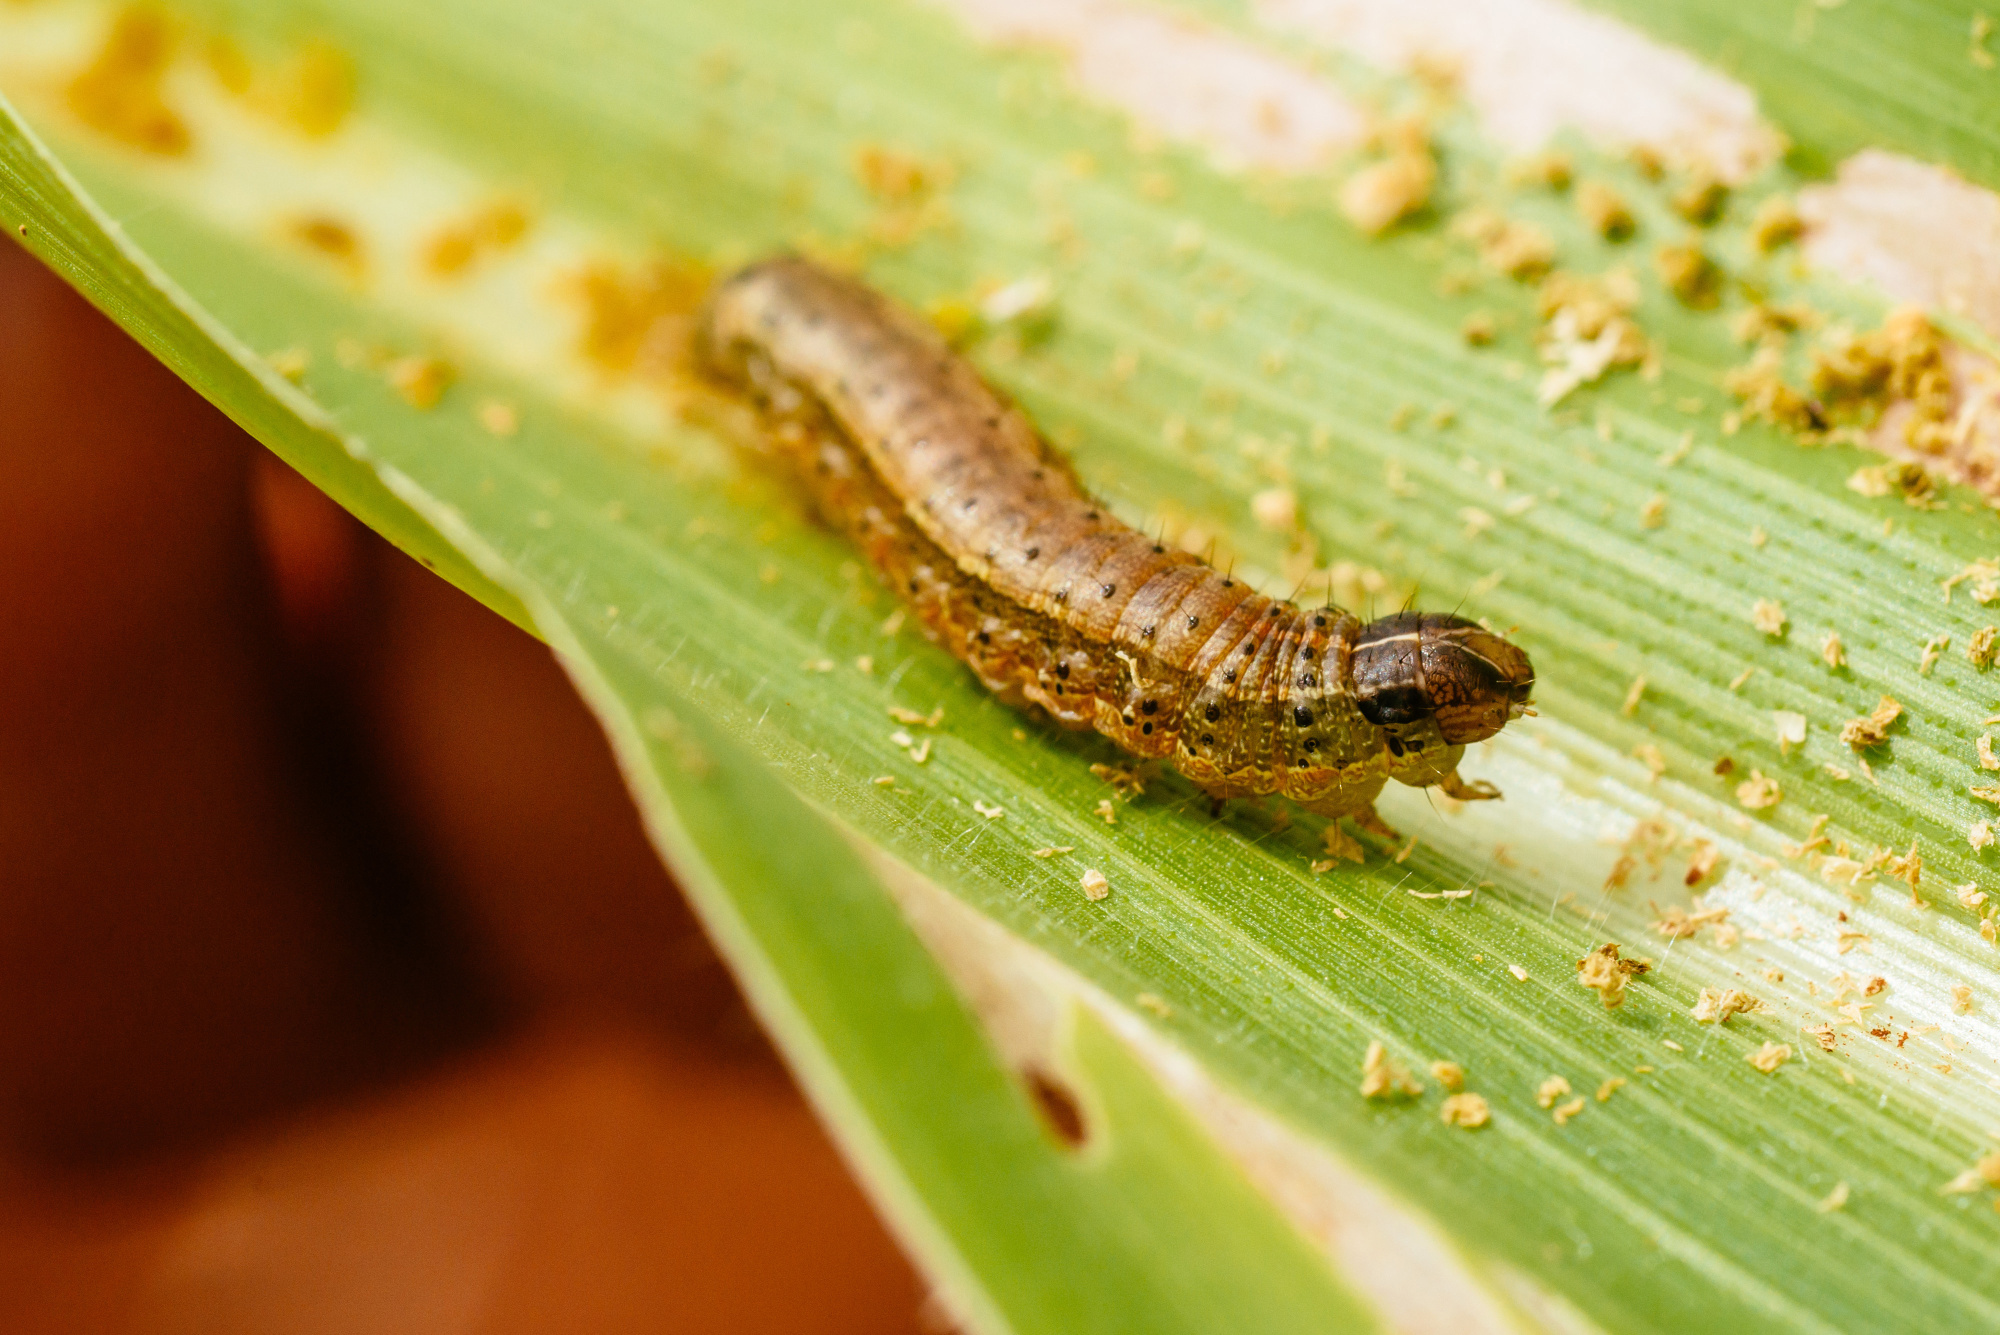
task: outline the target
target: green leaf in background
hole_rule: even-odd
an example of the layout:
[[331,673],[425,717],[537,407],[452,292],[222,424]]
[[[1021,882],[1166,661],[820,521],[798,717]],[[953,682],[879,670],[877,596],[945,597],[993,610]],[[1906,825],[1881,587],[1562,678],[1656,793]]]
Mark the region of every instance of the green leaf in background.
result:
[[[909,2],[268,4],[194,6],[151,93],[186,129],[186,151],[139,152],[78,121],[73,80],[101,48],[111,9],[53,1],[0,9],[0,84],[62,168],[10,117],[0,141],[0,209],[31,246],[234,417],[359,514],[555,644],[611,732],[650,823],[793,1065],[892,1220],[976,1329],[1045,1330],[1575,1326],[1622,1330],[1984,1328],[2000,1317],[1987,1194],[1938,1191],[1987,1151],[1996,1117],[1993,949],[1946,887],[1991,877],[1965,838],[1987,682],[1961,652],[1988,614],[1938,584],[1996,547],[1992,516],[1955,493],[1935,511],[1861,497],[1842,484],[1871,455],[1719,426],[1725,372],[1744,358],[1720,314],[1685,310],[1650,279],[1649,250],[1683,230],[1635,167],[1577,150],[1580,166],[1631,200],[1642,241],[1603,243],[1559,196],[1507,185],[1501,157],[1462,111],[1443,112],[1437,219],[1370,242],[1339,220],[1329,173],[1227,175],[1079,96],[1056,57],[987,48],[945,10]],[[1214,535],[1271,586],[1299,567],[1386,602],[1411,586],[1518,631],[1542,675],[1542,713],[1474,758],[1509,800],[1449,814],[1404,791],[1385,813],[1419,841],[1404,857],[1321,869],[1320,823],[1249,803],[1221,816],[1171,776],[1131,798],[1091,774],[1115,754],[999,708],[959,666],[894,623],[892,603],[756,458],[694,422],[671,357],[692,274],[790,244],[857,259],[885,290],[949,316],[990,285],[1045,276],[1055,297],[1045,329],[1000,331],[972,348],[1128,519]],[[1545,229],[1564,267],[1648,273],[1634,316],[1663,350],[1658,379],[1618,374],[1548,411],[1536,404],[1533,290],[1480,272],[1444,218],[1482,204]],[[1853,847],[1920,845],[1925,909],[1899,881],[1832,886],[1785,852],[1820,816]],[[1733,274],[1865,324],[1875,307],[1749,245],[1742,199],[1706,243]],[[1653,934],[1704,852],[1735,942]],[[1069,1088],[1104,1147],[1066,1153],[1034,1121],[1031,1068]],[[1655,963],[1615,1011],[1577,982],[1577,961],[1609,938]],[[1908,709],[1865,782],[1838,730],[1887,692]],[[1378,1039],[1428,1087],[1407,1103],[1360,1097],[1362,1053]],[[1447,1125],[1432,1060],[1458,1062],[1493,1113],[1483,1130]],[[1767,1008],[1710,1026],[1689,1015],[1702,988],[1748,990]],[[1850,116],[1863,99],[1832,83],[1780,126]],[[1251,498],[1277,489],[1296,500],[1303,532],[1259,529]],[[1777,806],[1746,815],[1733,794],[1753,767],[1782,785]],[[1277,52],[1287,42],[1218,7],[1230,40]],[[507,200],[528,224],[516,240],[479,249]],[[1410,89],[1335,70],[1362,95],[1406,100]],[[1806,718],[1805,742],[1779,745],[1774,710]],[[1784,635],[1753,624],[1758,599],[1783,603]],[[1746,1060],[1771,1043],[1794,1054],[1769,1074]],[[1826,630],[1848,645],[1842,672],[1819,661]],[[1947,632],[1956,648],[1925,672],[1920,647]],[[1490,347],[1461,337],[1471,315],[1493,323]],[[1081,894],[1085,868],[1108,877],[1108,899]],[[1801,1029],[1839,1025],[1831,1052]]]
[[1977,4],[1946,0],[1856,0],[1798,5],[1775,0],[1690,0],[1665,6],[1627,0],[1590,0],[1591,5],[1683,46],[1754,87],[1767,113],[1793,137],[1796,163],[1803,170],[1820,173],[1864,147],[1886,147],[1952,167],[1988,187],[2000,185],[2000,124],[1995,117],[1996,58],[1993,13]]

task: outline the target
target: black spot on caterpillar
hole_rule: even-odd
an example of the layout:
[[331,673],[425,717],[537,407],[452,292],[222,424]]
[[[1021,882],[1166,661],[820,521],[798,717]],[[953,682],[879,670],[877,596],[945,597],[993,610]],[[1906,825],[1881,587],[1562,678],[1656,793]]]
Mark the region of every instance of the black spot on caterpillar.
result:
[[1187,553],[1169,551],[1107,514],[1037,431],[928,325],[859,283],[796,257],[753,264],[717,287],[701,324],[700,353],[708,370],[755,401],[771,434],[795,458],[824,518],[853,537],[891,587],[905,589],[927,632],[971,667],[987,687],[1013,705],[1037,705],[1064,726],[1096,729],[1138,756],[1167,758],[1215,798],[1280,793],[1311,811],[1381,828],[1371,804],[1389,778],[1465,798],[1498,796],[1456,774],[1464,745],[1491,736],[1527,709],[1535,678],[1527,655],[1502,637],[1457,616],[1406,611],[1365,624],[1336,607],[1308,610],[1255,593]]

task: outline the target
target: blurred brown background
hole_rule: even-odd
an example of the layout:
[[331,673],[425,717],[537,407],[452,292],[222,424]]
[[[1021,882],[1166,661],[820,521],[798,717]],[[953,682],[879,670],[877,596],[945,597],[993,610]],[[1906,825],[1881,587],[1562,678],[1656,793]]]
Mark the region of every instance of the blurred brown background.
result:
[[922,1290],[777,1063],[645,841],[599,732],[544,648],[392,550],[259,448],[23,252],[0,244],[0,1328],[10,1332],[888,1331],[923,1329]]

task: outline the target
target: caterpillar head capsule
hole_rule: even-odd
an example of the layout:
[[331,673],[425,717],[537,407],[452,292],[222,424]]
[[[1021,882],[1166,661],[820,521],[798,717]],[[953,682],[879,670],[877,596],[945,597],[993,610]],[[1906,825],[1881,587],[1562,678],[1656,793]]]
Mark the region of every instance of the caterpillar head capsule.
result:
[[1528,656],[1501,636],[1463,618],[1445,614],[1404,612],[1374,621],[1362,630],[1352,655],[1351,676],[1359,709],[1370,722],[1397,732],[1432,720],[1446,744],[1461,745],[1487,739],[1527,710],[1536,677]]

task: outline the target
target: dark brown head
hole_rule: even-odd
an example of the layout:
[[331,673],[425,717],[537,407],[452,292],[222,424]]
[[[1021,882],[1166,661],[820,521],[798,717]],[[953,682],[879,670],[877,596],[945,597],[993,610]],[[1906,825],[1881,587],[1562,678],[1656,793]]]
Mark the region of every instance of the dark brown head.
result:
[[1359,632],[1351,662],[1351,678],[1360,710],[1371,723],[1394,729],[1434,719],[1445,742],[1457,746],[1489,738],[1527,709],[1534,684],[1534,671],[1526,654],[1499,635],[1463,618],[1449,615],[1403,612],[1371,622]]

